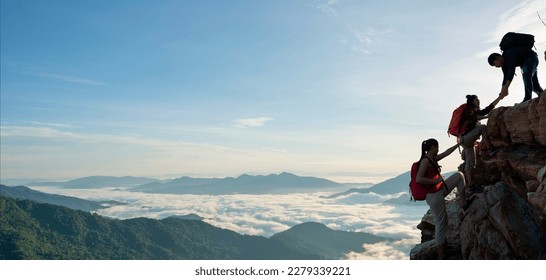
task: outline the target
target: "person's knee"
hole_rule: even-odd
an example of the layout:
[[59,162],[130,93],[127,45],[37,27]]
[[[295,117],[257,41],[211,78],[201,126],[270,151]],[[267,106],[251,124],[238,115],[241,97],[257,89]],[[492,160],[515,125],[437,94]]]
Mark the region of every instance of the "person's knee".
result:
[[458,179],[459,180],[463,180],[464,182],[464,178],[465,178],[463,173],[459,171],[455,173]]
[[465,176],[464,173],[460,172],[455,173],[457,174],[458,183],[457,181],[457,187],[459,190],[460,191],[464,191],[464,187],[466,184]]

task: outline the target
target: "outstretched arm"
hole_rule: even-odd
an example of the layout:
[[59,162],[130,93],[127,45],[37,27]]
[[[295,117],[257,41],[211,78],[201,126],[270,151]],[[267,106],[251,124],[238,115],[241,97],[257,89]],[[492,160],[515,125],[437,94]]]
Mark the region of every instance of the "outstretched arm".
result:
[[444,158],[448,156],[454,151],[456,150],[459,145],[458,143],[453,146],[449,148],[445,151],[442,153],[435,156],[435,160],[438,161],[439,161]]
[[499,96],[490,104],[494,107],[496,107],[496,106],[500,101],[501,100],[505,97],[499,94]]
[[511,83],[511,80],[506,80],[505,84],[502,86],[501,91],[499,95],[500,95],[501,99],[505,97],[509,94],[508,89]]
[[480,120],[485,119],[492,109],[494,109],[499,102],[505,97],[500,94],[499,95],[490,105],[488,105],[485,109],[481,110],[478,110],[477,115],[477,119]]

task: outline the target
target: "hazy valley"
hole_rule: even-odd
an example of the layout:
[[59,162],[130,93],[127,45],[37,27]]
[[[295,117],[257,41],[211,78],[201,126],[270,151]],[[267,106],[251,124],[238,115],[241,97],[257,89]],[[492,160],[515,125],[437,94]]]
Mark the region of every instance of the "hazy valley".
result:
[[[290,240],[282,243],[308,256],[302,258],[329,258],[407,259],[410,248],[419,240],[420,233],[415,226],[426,210],[426,204],[409,202],[405,174],[370,187],[371,184],[345,185],[319,178],[303,177],[287,173],[262,176],[243,175],[236,178],[198,178],[182,177],[178,179],[150,181],[149,177],[136,180],[132,177],[107,177],[95,176],[64,182],[51,182],[33,183],[32,190],[17,188],[35,196],[26,198],[38,201],[35,191],[43,192],[46,197],[65,195],[71,197],[64,200],[83,199],[103,206],[90,211],[101,216],[123,221],[138,218],[148,218],[160,222],[178,216],[178,220],[197,219],[213,227],[248,236],[262,237],[268,240],[276,240],[280,235]],[[301,232],[301,224],[306,228],[316,226],[326,235],[343,236],[339,245],[329,242],[319,242],[323,237],[318,236],[314,245],[307,240],[291,237],[290,233]],[[348,238],[346,234],[357,236],[367,235],[374,236],[374,242],[365,242],[356,238]],[[186,187],[194,192],[198,187],[203,194],[184,194]],[[168,254],[163,258],[185,258]],[[168,189],[179,194],[162,193]],[[1,195],[5,196],[7,187],[3,187]],[[151,192],[156,186],[159,193]],[[221,194],[211,194],[213,189]],[[41,201],[56,204],[60,202]]]

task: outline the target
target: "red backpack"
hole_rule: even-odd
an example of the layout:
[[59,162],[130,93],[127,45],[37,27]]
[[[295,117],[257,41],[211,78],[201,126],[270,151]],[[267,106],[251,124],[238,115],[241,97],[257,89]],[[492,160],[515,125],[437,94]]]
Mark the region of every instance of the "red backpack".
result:
[[465,132],[463,128],[461,126],[461,119],[463,112],[467,109],[468,105],[464,103],[454,110],[452,116],[448,129],[448,134],[450,134],[457,137],[464,134]]
[[[426,199],[426,195],[430,192],[430,187],[427,187],[421,184],[416,182],[416,177],[419,168],[420,162],[423,158],[418,161],[413,163],[411,167],[409,189],[410,187],[410,201],[421,201]],[[423,157],[428,159],[435,169],[437,173],[441,176],[440,173],[439,166],[432,162],[428,157]],[[445,185],[445,183],[442,178],[443,185]]]
[[416,182],[416,178],[417,172],[419,168],[420,161],[417,161],[412,164],[410,173],[411,177],[409,185],[410,191],[410,200],[413,201],[420,201],[425,200],[427,192],[427,190],[423,185]]

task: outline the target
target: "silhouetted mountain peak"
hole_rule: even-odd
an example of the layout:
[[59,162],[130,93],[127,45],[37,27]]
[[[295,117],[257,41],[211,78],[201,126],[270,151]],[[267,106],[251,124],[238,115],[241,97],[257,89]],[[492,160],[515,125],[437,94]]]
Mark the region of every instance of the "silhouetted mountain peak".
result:
[[368,243],[373,243],[390,240],[390,239],[363,232],[353,232],[329,229],[325,224],[314,222],[306,222],[301,224],[296,225],[285,231],[275,234],[270,238],[281,240],[290,247],[297,248],[302,251],[307,251],[311,253],[327,256],[328,259],[337,259],[342,258],[347,252],[361,252],[364,250],[362,244]]
[[142,177],[125,176],[121,177],[107,176],[88,176],[67,181],[63,182],[36,182],[28,184],[31,186],[56,186],[66,188],[93,188],[116,187],[132,187],[153,182],[160,181],[160,180],[150,178]]
[[68,196],[44,193],[39,191],[36,191],[24,186],[9,187],[4,185],[0,185],[0,196],[9,197],[17,199],[25,199],[37,202],[63,206],[76,210],[93,211],[104,208],[107,208],[113,205],[120,205],[125,203],[114,201],[92,201]]
[[329,180],[313,177],[301,177],[291,173],[284,172],[279,174],[259,175],[255,175],[243,174],[235,178],[231,177],[210,179],[182,177],[171,181],[167,183],[154,183],[137,186],[131,190],[152,193],[194,194],[282,194],[298,192],[305,192],[324,191],[339,190],[343,185]]
[[166,218],[165,219],[173,218],[185,220],[203,220],[204,218],[196,214],[190,213],[192,214],[180,215],[173,215]]
[[306,233],[310,233],[322,231],[333,231],[325,225],[321,223],[315,222],[305,222],[294,226],[288,230],[286,231],[289,232]]

